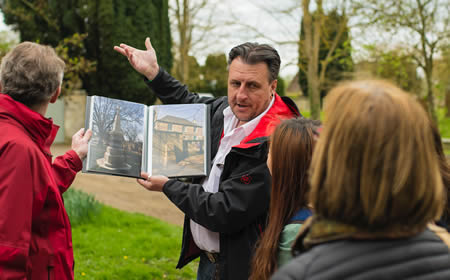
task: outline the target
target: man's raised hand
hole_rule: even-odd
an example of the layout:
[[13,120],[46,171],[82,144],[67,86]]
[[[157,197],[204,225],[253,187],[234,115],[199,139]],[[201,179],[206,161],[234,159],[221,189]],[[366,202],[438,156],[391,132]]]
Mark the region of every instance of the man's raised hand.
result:
[[133,68],[141,74],[145,76],[150,80],[153,80],[159,72],[159,66],[157,62],[156,52],[155,51],[151,44],[150,38],[148,36],[145,41],[146,50],[140,50],[122,43],[118,46],[114,46],[114,50],[120,53],[126,57],[130,63]]

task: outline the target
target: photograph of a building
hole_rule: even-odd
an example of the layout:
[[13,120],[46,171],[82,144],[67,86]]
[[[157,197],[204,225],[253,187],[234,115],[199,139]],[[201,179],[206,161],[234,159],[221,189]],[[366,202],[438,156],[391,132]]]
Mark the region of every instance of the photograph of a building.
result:
[[181,177],[186,174],[198,174],[199,176],[205,173],[205,106],[202,104],[194,104],[200,106],[185,106],[181,105],[161,106],[154,106],[153,111],[152,158],[152,174],[156,175],[159,174],[171,177]]

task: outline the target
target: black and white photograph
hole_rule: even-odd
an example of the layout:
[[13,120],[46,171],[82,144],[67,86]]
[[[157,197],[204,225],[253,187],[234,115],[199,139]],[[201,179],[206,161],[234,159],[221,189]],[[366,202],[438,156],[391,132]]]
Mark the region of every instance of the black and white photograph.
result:
[[89,151],[87,159],[87,171],[94,172],[133,177],[139,177],[141,172],[143,145],[145,128],[145,105],[131,102],[98,96],[94,96],[91,100],[90,120],[91,124],[89,126],[93,131],[93,135],[89,145]]

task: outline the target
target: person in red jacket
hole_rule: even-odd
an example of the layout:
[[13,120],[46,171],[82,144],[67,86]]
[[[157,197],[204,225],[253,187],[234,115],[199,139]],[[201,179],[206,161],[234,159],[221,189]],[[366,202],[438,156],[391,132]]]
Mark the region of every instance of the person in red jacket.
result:
[[87,144],[92,132],[81,129],[72,137],[72,150],[52,161],[50,147],[56,135],[58,128],[51,120],[44,117],[49,103],[55,102],[60,94],[65,64],[51,47],[29,42],[23,42],[10,51],[2,60],[0,78],[0,279],[23,279],[44,280],[55,279],[62,280],[74,278],[73,268],[74,264],[70,223],[64,207],[62,193],[67,190],[82,167],[82,160],[87,154]]

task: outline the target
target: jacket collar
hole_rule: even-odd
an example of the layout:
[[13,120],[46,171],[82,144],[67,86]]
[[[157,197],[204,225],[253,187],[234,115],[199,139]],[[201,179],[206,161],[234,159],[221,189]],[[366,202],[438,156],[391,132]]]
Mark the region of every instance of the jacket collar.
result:
[[59,127],[53,124],[53,121],[44,117],[23,104],[14,100],[8,95],[0,93],[0,119],[13,120],[21,126],[29,135],[32,139],[45,153],[50,154],[50,147],[53,142]]
[[256,138],[265,137],[270,135],[278,124],[283,120],[292,118],[298,115],[298,112],[295,112],[284,102],[279,95],[274,93],[275,100],[272,106],[264,116],[260,120],[253,131],[246,137],[242,140],[240,144],[234,147],[243,148],[247,148],[261,144],[259,143],[247,143]]
[[336,221],[329,220],[315,215],[313,215],[303,224],[298,235],[292,246],[295,255],[305,251],[314,246],[319,244],[333,241],[350,239],[355,240],[366,240],[389,239],[407,238],[415,235],[424,230],[426,226],[405,226],[401,225],[394,227],[377,231],[362,228],[352,225],[346,224]]

